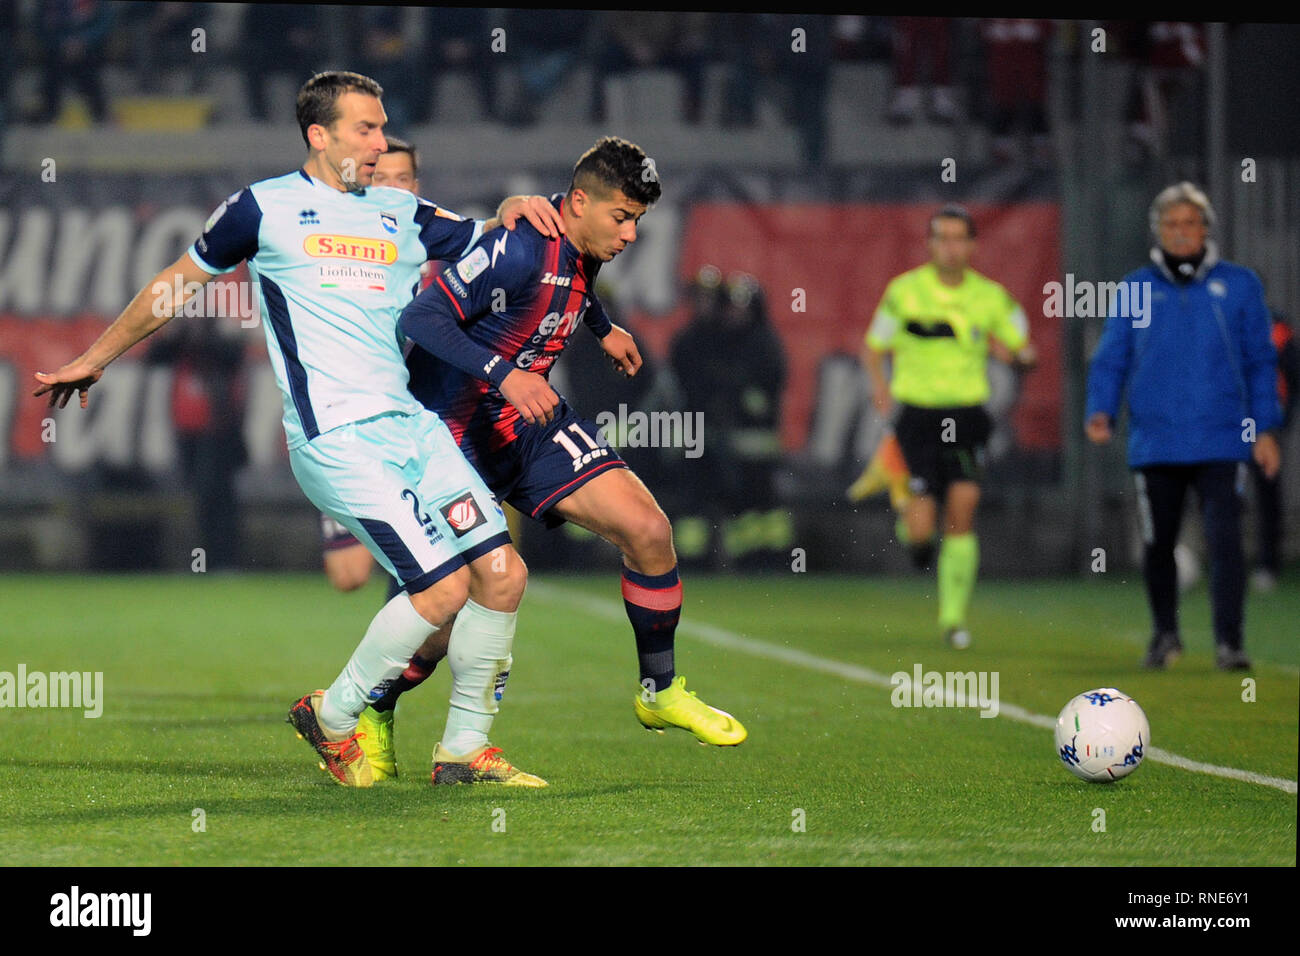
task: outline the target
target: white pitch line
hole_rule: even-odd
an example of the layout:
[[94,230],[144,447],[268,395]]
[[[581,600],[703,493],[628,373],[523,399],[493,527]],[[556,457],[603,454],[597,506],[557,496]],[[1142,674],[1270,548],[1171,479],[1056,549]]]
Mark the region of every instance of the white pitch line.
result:
[[[889,676],[864,667],[816,655],[781,645],[745,636],[707,623],[685,620],[679,624],[678,631],[715,646],[839,677],[857,683],[892,689],[895,685]],[[1194,772],[1271,787],[1290,794],[1297,794],[1297,781],[1196,761],[1153,746],[1147,750],[1147,757],[1154,761]],[[625,609],[613,601],[593,596],[554,584],[530,580],[528,592],[545,600],[560,601],[611,621],[626,621]],[[1056,725],[1053,718],[1032,712],[1015,704],[999,702],[999,714],[1039,728],[1050,729]]]

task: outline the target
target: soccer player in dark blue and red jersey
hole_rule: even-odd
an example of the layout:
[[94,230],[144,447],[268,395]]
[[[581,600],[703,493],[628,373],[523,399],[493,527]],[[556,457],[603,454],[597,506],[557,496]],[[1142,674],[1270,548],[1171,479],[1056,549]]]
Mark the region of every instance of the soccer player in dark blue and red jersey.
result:
[[634,700],[636,717],[650,730],[679,726],[708,744],[733,745],[744,741],[747,731],[735,718],[700,701],[675,672],[674,639],[682,598],[670,523],[652,495],[590,421],[581,417],[551,387],[546,376],[580,322],[596,334],[617,370],[634,376],[642,364],[636,344],[626,331],[612,324],[593,296],[598,269],[637,239],[637,222],[661,193],[654,164],[637,145],[608,136],[579,158],[568,193],[555,199],[566,233],[551,239],[527,226],[487,233],[456,265],[448,266],[403,311],[399,327],[414,344],[408,356],[412,394],[444,420],[465,455],[497,497],[552,528],[569,520],[613,542],[623,553],[622,594],[637,643],[642,690]]

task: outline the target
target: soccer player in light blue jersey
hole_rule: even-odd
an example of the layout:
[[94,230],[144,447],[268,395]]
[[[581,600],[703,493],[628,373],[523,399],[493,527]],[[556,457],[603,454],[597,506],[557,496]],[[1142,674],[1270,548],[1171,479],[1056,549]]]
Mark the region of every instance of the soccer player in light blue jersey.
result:
[[397,319],[418,288],[420,266],[427,258],[456,259],[487,229],[513,224],[521,214],[543,233],[558,235],[564,227],[546,197],[510,197],[487,223],[468,221],[404,190],[371,185],[376,162],[386,148],[381,86],[357,73],[334,71],[312,76],[297,94],[298,122],[309,152],[302,169],[239,189],[215,210],[195,244],[144,287],[88,351],[53,373],[36,372],[38,395],[50,392],[50,404],[63,408],[74,392],[86,408],[88,391],[113,360],[167,322],[204,283],[246,261],[259,296],[270,358],[282,394],[291,468],[310,501],[355,535],[406,588],[379,610],[347,665],[328,689],[303,696],[290,710],[289,720],[318,753],[322,765],[341,785],[369,787],[375,779],[355,731],[358,717],[369,701],[379,698],[431,633],[448,634],[458,613],[461,623],[446,652],[452,673],[452,695],[441,750],[515,785],[544,786],[544,781],[510,767],[487,737],[509,669],[517,609],[526,581],[527,569],[511,545],[503,515],[486,486],[465,460],[443,422],[409,395]]

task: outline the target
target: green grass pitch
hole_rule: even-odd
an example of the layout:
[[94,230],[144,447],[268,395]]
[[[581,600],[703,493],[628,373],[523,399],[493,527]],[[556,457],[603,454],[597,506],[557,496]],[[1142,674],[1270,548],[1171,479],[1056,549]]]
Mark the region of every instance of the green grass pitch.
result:
[[[331,682],[383,597],[380,583],[351,596],[332,593],[320,575],[0,576],[0,671],[103,671],[105,700],[98,720],[68,710],[0,709],[0,844],[10,865],[570,865],[634,864],[849,865],[1296,865],[1297,797],[1279,789],[1149,761],[1115,785],[1085,785],[1058,764],[1050,730],[972,709],[894,708],[889,690],[836,672],[840,664],[888,675],[898,670],[998,671],[1001,703],[1051,717],[1077,692],[1111,684],[1136,697],[1150,717],[1154,745],[1191,760],[1296,780],[1300,585],[1293,570],[1275,594],[1248,598],[1247,649],[1257,660],[1250,675],[1214,670],[1204,585],[1183,596],[1185,658],[1165,673],[1138,669],[1149,626],[1140,583],[1114,573],[1089,580],[979,583],[971,616],[975,645],[965,653],[946,649],[935,632],[932,583],[918,578],[863,579],[794,574],[740,578],[689,576],[676,661],[692,690],[746,722],[751,738],[738,749],[705,748],[684,733],[646,734],[632,716],[637,661],[613,570],[598,575],[535,578],[521,613],[514,668],[493,738],[519,766],[550,779],[548,790],[429,786],[427,760],[445,715],[449,676],[444,667],[399,705],[396,734],[401,779],[364,792],[331,784],[283,719],[295,697]],[[824,667],[755,654],[756,642],[786,646],[835,664]],[[1245,676],[1254,677],[1254,701],[1242,700]]]

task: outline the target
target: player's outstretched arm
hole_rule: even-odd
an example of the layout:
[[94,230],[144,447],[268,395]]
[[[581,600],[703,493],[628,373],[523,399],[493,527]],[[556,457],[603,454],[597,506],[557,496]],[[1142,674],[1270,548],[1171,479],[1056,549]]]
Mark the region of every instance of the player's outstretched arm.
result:
[[[144,286],[103,334],[80,356],[52,373],[36,372],[34,377],[42,384],[32,393],[37,396],[50,392],[49,407],[64,408],[74,392],[80,392],[80,407],[87,408],[89,388],[99,380],[108,364],[170,320],[194,291],[212,278],[213,274],[200,268],[187,253],[165,268]],[[178,301],[176,291],[179,286],[181,293]]]

